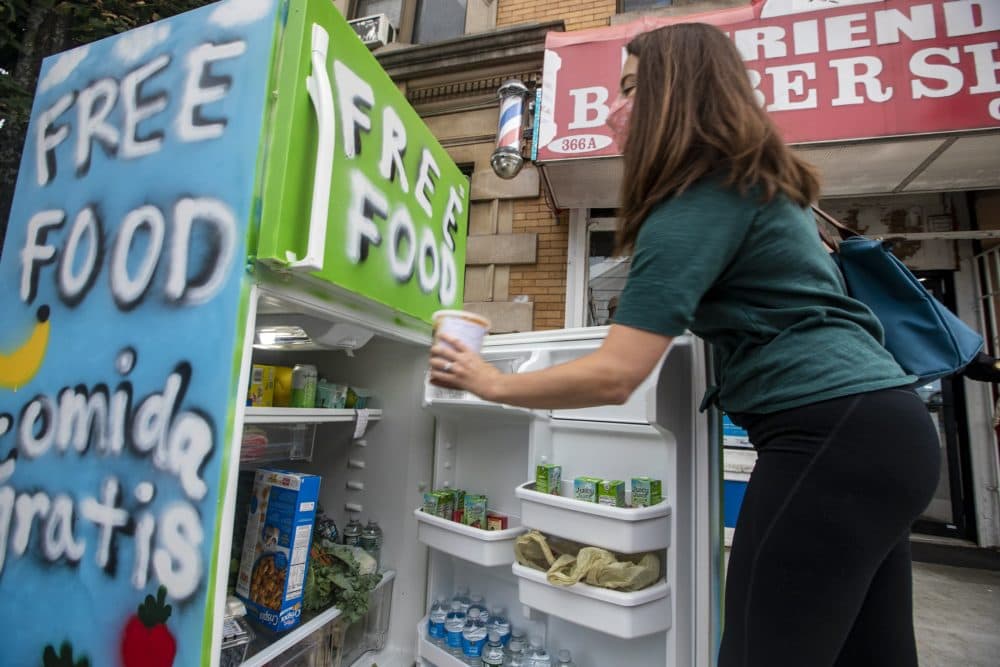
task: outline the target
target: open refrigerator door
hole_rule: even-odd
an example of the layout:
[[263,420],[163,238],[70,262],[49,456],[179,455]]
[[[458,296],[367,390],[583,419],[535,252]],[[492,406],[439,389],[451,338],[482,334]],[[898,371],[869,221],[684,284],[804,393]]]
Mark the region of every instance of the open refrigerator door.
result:
[[[434,489],[486,496],[489,509],[507,517],[506,530],[484,531],[432,515],[430,505],[415,511],[421,541],[430,546],[427,608],[437,599],[482,595],[489,606],[500,606],[514,629],[545,646],[554,665],[560,650],[569,650],[576,665],[630,664],[707,667],[713,664],[719,634],[721,527],[712,509],[718,506],[719,466],[711,446],[713,424],[697,409],[708,379],[702,343],[689,335],[674,340],[661,365],[624,405],[572,410],[534,411],[487,403],[467,394],[425,385],[424,404],[436,417]],[[535,541],[544,536],[557,552],[563,540],[604,549],[636,563],[640,554],[652,554],[658,571],[642,590],[623,592],[585,583],[554,585],[552,573],[531,565],[525,535],[530,530]],[[603,327],[487,337],[483,356],[506,372],[528,372],[575,359],[598,348],[607,332]],[[639,508],[627,492],[612,507],[573,493],[575,479],[624,480],[645,476],[662,482],[662,502]],[[417,624],[418,653],[423,665],[460,666],[468,657],[433,633],[426,617]],[[538,470],[539,464],[560,466],[561,484],[555,488]]]

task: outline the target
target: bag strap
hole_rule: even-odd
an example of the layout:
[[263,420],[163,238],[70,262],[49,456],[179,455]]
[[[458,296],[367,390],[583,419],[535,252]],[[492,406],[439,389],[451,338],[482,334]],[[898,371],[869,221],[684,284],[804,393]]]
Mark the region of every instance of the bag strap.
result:
[[845,240],[854,237],[861,236],[859,234],[836,219],[824,211],[816,205],[812,205],[811,208],[814,214],[818,219],[816,222],[819,235],[822,241],[829,247],[835,251],[839,250],[839,240],[832,238],[819,220],[820,219],[831,225],[836,229],[841,240]]

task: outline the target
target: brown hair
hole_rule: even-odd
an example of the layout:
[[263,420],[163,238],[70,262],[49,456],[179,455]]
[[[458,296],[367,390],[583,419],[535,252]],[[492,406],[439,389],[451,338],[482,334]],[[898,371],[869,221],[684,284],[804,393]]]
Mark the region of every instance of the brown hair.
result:
[[624,152],[621,221],[616,237],[617,253],[630,252],[647,215],[661,201],[680,194],[698,180],[714,172],[724,175],[726,184],[745,192],[758,185],[766,202],[780,192],[799,205],[808,206],[819,196],[819,180],[815,169],[792,152],[783,142],[775,126],[758,103],[738,50],[728,37],[715,27],[699,23],[685,23],[665,27],[638,36],[627,45],[628,53],[638,58],[634,107]]

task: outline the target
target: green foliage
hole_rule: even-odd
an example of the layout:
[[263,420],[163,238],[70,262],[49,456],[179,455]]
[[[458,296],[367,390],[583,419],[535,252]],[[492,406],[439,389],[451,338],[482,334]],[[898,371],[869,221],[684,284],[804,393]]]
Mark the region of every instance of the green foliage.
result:
[[367,613],[369,606],[369,594],[382,578],[380,573],[360,574],[360,568],[349,547],[338,545],[321,546],[314,544],[313,557],[308,569],[303,601],[304,609],[318,611],[335,604],[350,624],[359,620]]

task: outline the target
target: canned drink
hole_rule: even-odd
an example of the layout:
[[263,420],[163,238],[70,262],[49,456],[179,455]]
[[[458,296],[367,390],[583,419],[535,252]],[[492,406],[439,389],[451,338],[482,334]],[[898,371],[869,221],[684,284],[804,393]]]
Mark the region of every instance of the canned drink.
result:
[[298,364],[293,368],[292,379],[291,406],[302,408],[315,408],[317,383],[318,375],[316,367],[312,365]]

